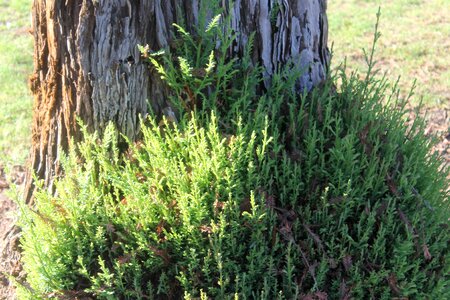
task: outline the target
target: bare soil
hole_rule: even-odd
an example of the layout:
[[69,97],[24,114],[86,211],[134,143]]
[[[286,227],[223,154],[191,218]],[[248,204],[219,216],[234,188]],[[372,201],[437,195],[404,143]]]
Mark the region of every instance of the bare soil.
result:
[[[21,278],[24,274],[20,265],[20,254],[17,250],[20,233],[15,224],[17,220],[17,205],[5,195],[11,185],[8,183],[7,176],[11,182],[19,187],[23,187],[25,172],[24,168],[19,166],[14,167],[11,174],[5,174],[4,169],[0,165],[0,299],[15,299],[15,289],[11,280],[10,276]],[[420,113],[427,119],[428,123],[425,133],[428,136],[436,136],[439,143],[434,146],[433,151],[439,153],[443,160],[443,167],[447,169],[447,177],[450,181],[450,108],[428,109]],[[414,118],[414,110],[411,108],[411,119]]]
[[443,168],[447,171],[447,179],[450,180],[450,106],[445,108],[436,108],[424,110],[420,115],[425,118],[427,122],[427,126],[425,130],[425,135],[431,137],[437,137],[437,144],[433,147],[432,151],[441,155]]
[[20,189],[23,185],[25,176],[25,169],[20,166],[13,167],[9,175],[5,174],[5,170],[0,165],[0,299],[15,299],[15,289],[10,276],[20,278],[22,270],[20,263],[20,254],[17,250],[19,249],[18,245],[19,241],[20,233],[19,229],[15,226],[17,219],[17,206],[6,194],[12,183]]

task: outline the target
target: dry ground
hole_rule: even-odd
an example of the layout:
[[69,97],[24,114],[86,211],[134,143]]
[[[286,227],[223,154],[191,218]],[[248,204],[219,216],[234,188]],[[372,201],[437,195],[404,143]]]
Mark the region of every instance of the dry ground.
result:
[[24,168],[19,166],[14,167],[10,174],[5,174],[5,170],[0,166],[0,251],[0,299],[15,299],[14,294],[14,288],[10,279],[9,276],[12,276],[16,277],[20,275],[21,269],[19,262],[20,258],[20,254],[16,250],[18,245],[19,233],[16,227],[14,226],[17,219],[17,206],[7,195],[11,183],[14,184],[20,189],[23,185],[25,175]]

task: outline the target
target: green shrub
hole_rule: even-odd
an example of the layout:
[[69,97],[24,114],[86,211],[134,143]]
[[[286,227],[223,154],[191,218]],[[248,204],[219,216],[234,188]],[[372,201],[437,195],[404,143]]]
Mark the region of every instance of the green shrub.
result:
[[[439,299],[450,299],[448,232],[449,200],[448,185],[438,159],[429,153],[431,144],[423,135],[423,122],[418,118],[410,128],[406,125],[404,105],[406,100],[400,100],[395,85],[389,94],[386,80],[375,80],[371,74],[361,81],[356,73],[348,77],[342,68],[320,88],[302,96],[295,92],[296,70],[289,67],[275,75],[269,89],[260,95],[260,69],[248,70],[251,48],[241,60],[229,60],[210,53],[214,38],[220,39],[225,50],[231,39],[209,25],[206,33],[212,37],[199,44],[188,42],[192,37],[180,28],[180,38],[185,46],[179,54],[145,53],[172,89],[177,120],[150,117],[142,121],[142,141],[128,143],[128,150],[122,154],[117,148],[121,137],[110,124],[100,140],[96,135],[85,134],[85,140],[60,160],[66,175],[58,179],[53,194],[40,185],[36,194],[34,208],[23,207],[21,215],[23,260],[28,286],[21,288],[21,297],[30,299],[92,297],[102,299],[209,299],[314,299],[389,299],[396,297]],[[192,72],[199,67],[205,70],[199,78]],[[186,87],[191,91],[186,99]],[[333,87],[339,81],[338,91]]]

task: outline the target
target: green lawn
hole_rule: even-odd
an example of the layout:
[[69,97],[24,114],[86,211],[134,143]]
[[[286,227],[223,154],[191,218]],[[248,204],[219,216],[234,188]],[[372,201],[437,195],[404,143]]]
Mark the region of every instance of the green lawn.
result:
[[31,113],[32,102],[27,83],[27,78],[32,71],[33,57],[32,37],[29,32],[31,19],[30,8],[31,4],[31,0],[16,0],[12,1],[0,0],[0,112],[0,165],[6,165],[23,164],[26,158],[30,141],[30,135]]
[[[364,62],[361,48],[368,48],[371,43],[378,6],[382,4],[382,13],[380,30],[383,35],[378,45],[377,56],[380,68],[388,73],[389,77],[394,80],[401,75],[401,89],[406,92],[416,77],[418,81],[416,100],[423,98],[427,106],[450,106],[450,22],[450,0],[400,0],[382,1],[358,0],[334,0],[328,2],[329,28],[330,42],[334,42],[334,66],[348,57],[348,66],[352,69],[364,70]],[[30,27],[30,12],[31,0],[0,0],[0,106],[0,165],[24,164],[29,146],[32,102],[27,85],[27,78],[32,70],[32,38],[28,31]]]
[[414,101],[419,101],[422,97],[426,106],[443,106],[450,107],[450,0],[390,0],[386,1],[364,0],[328,0],[329,41],[334,43],[334,64],[341,62],[347,57],[347,65],[352,69],[364,70],[365,66],[362,48],[367,48],[371,45],[378,7],[381,6],[381,20],[379,29],[382,35],[377,48],[376,57],[379,62],[378,66],[383,72],[387,72],[389,78],[394,80],[401,75],[400,87],[404,93],[409,89],[413,81],[417,79],[416,95]]

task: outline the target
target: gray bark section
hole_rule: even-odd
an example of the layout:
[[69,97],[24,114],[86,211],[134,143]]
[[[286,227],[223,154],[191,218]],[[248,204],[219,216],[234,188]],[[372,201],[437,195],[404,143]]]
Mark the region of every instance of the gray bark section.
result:
[[232,16],[232,26],[239,35],[233,52],[242,52],[252,31],[256,33],[256,40],[254,60],[260,62],[265,67],[265,74],[268,79],[286,63],[291,62],[297,66],[303,73],[298,83],[298,90],[309,90],[324,80],[329,58],[327,47],[327,40],[328,24],[326,14],[326,1],[316,0],[236,0],[231,12]]

